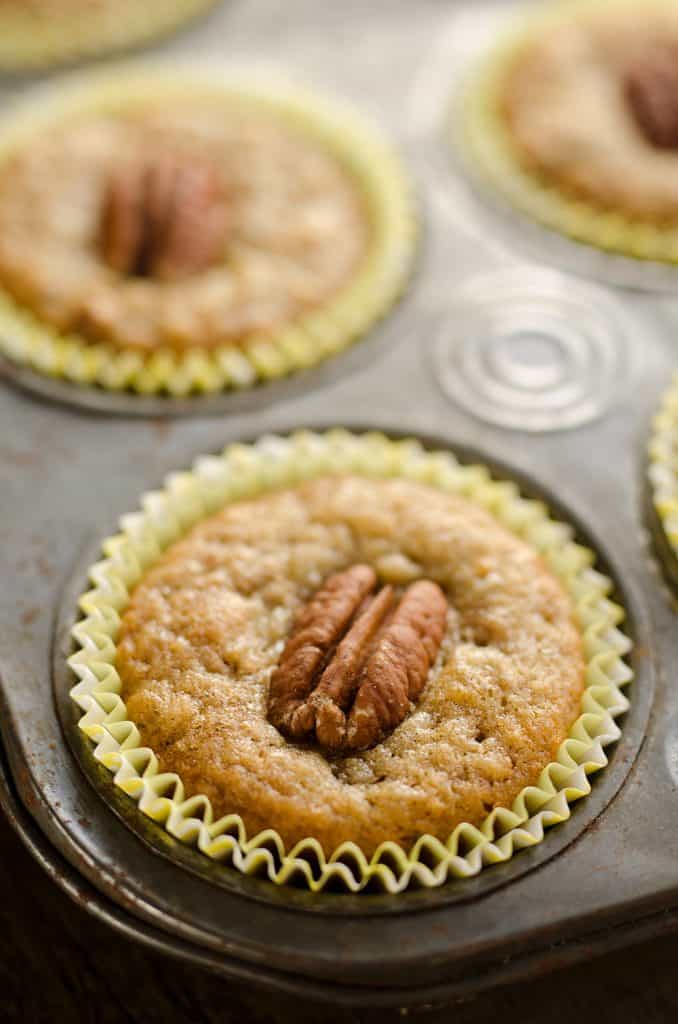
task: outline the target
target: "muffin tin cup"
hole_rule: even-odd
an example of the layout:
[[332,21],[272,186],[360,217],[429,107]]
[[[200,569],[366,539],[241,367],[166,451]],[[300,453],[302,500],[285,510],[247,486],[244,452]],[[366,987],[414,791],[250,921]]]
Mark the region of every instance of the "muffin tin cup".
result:
[[76,16],[42,15],[29,4],[5,5],[0,11],[0,74],[18,74],[43,71],[56,66],[139,46],[165,36],[204,14],[216,5],[217,0],[131,0],[120,10],[97,10],[97,5],[91,5]]
[[[269,437],[254,445],[229,447],[221,457],[199,459],[192,472],[171,475],[163,492],[151,492],[141,499],[142,512],[121,519],[121,533],[103,542],[104,559],[89,569],[93,587],[79,599],[84,618],[72,629],[77,649],[68,662],[79,679],[70,696],[84,713],[77,726],[95,744],[93,757],[111,772],[114,784],[136,801],[141,812],[161,825],[173,836],[245,874],[263,875],[276,884],[304,885],[314,892],[329,888],[356,892],[371,888],[397,894],[409,887],[437,887],[451,877],[473,877],[486,866],[507,861],[514,853],[543,841],[545,829],[570,817],[570,803],[590,793],[589,776],[607,765],[606,748],[621,736],[616,720],[629,708],[622,691],[633,675],[623,659],[631,645],[618,627],[625,612],[609,598],[612,582],[594,569],[595,554],[573,541],[571,528],[551,519],[544,505],[521,498],[515,485],[493,481],[483,466],[461,466],[451,455],[429,454],[414,442],[392,442],[379,433],[359,436],[339,431],[327,434],[300,433],[288,439]],[[215,821],[209,799],[202,794],[187,795],[179,775],[160,771],[157,755],[143,745],[136,724],[128,718],[114,664],[120,616],[134,587],[167,546],[187,532],[196,522],[227,504],[323,474],[344,472],[414,480],[469,498],[488,510],[539,552],[562,582],[571,599],[582,634],[587,667],[580,714],[551,764],[545,765],[537,782],[521,791],[511,808],[495,808],[478,828],[468,824],[458,825],[445,843],[424,834],[408,852],[392,841],[383,843],[369,861],[356,844],[347,841],[328,857],[312,835],[288,849],[273,828],[248,837],[242,818],[232,814]]]
[[236,343],[176,350],[164,345],[148,352],[91,341],[77,335],[57,332],[0,287],[0,354],[19,368],[28,387],[36,374],[75,386],[69,395],[76,404],[90,405],[101,391],[122,396],[167,396],[176,403],[192,395],[214,396],[224,392],[240,392],[315,367],[353,345],[388,312],[404,290],[413,267],[417,234],[415,208],[410,186],[394,154],[359,116],[338,104],[326,103],[269,75],[179,65],[145,68],[123,65],[112,71],[76,74],[67,84],[49,88],[14,108],[0,123],[0,161],[60,120],[84,113],[133,109],[148,102],[201,97],[222,102],[225,110],[248,108],[266,113],[317,141],[349,169],[363,201],[372,234],[367,251],[356,270],[333,297],[292,321],[268,332],[254,333]]
[[[521,28],[506,19],[506,11],[488,5],[476,11],[486,46],[478,47],[478,36],[468,35],[475,59],[461,58],[462,68],[457,67],[454,88],[449,89],[444,131],[446,144],[458,171],[471,183],[481,206],[494,215],[495,226],[508,237],[519,238],[533,254],[568,269],[620,285],[655,291],[675,290],[678,259],[678,230],[625,216],[623,211],[601,209],[525,168],[497,107],[503,80],[518,52],[545,28],[585,16],[592,9],[588,0],[557,3],[547,11],[533,6],[523,13]],[[632,0],[611,0],[612,4],[622,7],[636,7]],[[649,0],[658,9],[670,5],[670,0]],[[450,43],[457,53],[462,41],[454,37]],[[503,32],[504,39],[498,46],[495,37]]]

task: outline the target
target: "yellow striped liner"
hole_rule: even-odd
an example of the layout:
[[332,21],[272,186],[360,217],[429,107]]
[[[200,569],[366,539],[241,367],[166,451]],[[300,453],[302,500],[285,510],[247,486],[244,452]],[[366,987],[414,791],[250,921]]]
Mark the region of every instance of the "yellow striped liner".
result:
[[[664,396],[658,413],[654,418],[649,446],[649,466],[648,473],[654,510],[663,527],[664,533],[674,557],[678,560],[678,373],[676,373],[671,386]],[[674,576],[678,582],[678,561],[674,568]]]
[[0,73],[15,73],[25,71],[36,71],[67,62],[112,52],[147,43],[170,32],[213,7],[218,0],[119,0],[103,5],[87,4],[77,13],[59,11],[59,4],[52,5],[52,11],[38,12],[31,3],[0,4]]
[[0,288],[0,351],[16,363],[26,365],[42,374],[108,390],[179,396],[245,388],[306,369],[346,349],[387,312],[406,287],[416,249],[417,229],[414,202],[408,182],[395,155],[354,112],[319,100],[303,92],[252,76],[250,80],[185,67],[165,67],[140,71],[122,67],[112,73],[77,75],[73,84],[50,90],[37,101],[25,103],[0,122],[0,162],[58,120],[87,112],[128,109],[152,100],[193,97],[222,102],[225,110],[246,108],[266,112],[317,140],[349,169],[360,190],[372,233],[367,253],[351,280],[327,302],[274,332],[251,335],[238,344],[227,344],[211,349],[174,350],[160,347],[148,353],[91,342],[78,336],[59,334]]
[[[551,518],[545,504],[522,497],[514,483],[494,481],[482,465],[462,466],[451,453],[429,453],[413,440],[393,441],[376,432],[359,436],[338,429],[324,434],[299,432],[288,438],[269,436],[252,445],[232,445],[220,455],[198,458],[192,471],[169,475],[164,490],[145,494],[139,512],[121,518],[121,532],[103,543],[104,558],[90,569],[91,588],[79,599],[82,617],[72,630],[77,649],[68,661],[78,680],[70,695],[80,711],[79,728],[93,744],[93,758],[111,772],[114,784],[137,802],[140,811],[178,839],[245,874],[264,876],[279,885],[300,884],[316,892],[328,886],[354,892],[377,888],[394,894],[410,887],[437,887],[448,879],[475,876],[486,866],[508,861],[517,851],[541,843],[546,828],[569,819],[571,803],[590,792],[589,776],[607,765],[606,748],[621,736],[616,720],[629,706],[622,690],[633,676],[624,658],[631,644],[619,627],[625,612],[609,599],[612,582],[594,568],[595,554],[574,541],[572,528]],[[160,772],[154,751],[140,745],[140,735],[120,696],[121,682],[114,665],[120,619],[134,587],[163,551],[199,520],[229,503],[322,474],[351,472],[377,477],[401,477],[464,496],[482,506],[541,554],[569,593],[582,634],[587,665],[581,712],[552,763],[545,765],[537,781],[520,793],[511,808],[496,808],[479,827],[461,823],[444,842],[423,834],[408,852],[392,842],[384,842],[369,860],[354,843],[345,843],[326,858],[318,841],[310,836],[287,851],[279,834],[271,829],[248,837],[241,817],[232,814],[215,821],[209,799],[203,795],[187,797],[179,775]]]
[[[501,112],[501,100],[506,77],[522,51],[539,37],[544,30],[586,15],[605,7],[638,11],[637,0],[564,0],[535,15],[520,28],[514,31],[494,49],[466,84],[460,114],[464,148],[470,158],[473,172],[518,211],[542,225],[571,239],[610,253],[645,261],[678,264],[678,225],[672,227],[626,216],[623,210],[606,209],[568,193],[564,188],[526,167]],[[675,7],[674,0],[644,0],[643,11]]]

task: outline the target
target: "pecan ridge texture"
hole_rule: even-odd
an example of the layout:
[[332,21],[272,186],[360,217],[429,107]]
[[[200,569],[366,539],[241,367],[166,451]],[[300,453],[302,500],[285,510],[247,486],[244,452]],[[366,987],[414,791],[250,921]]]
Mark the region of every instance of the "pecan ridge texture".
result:
[[627,102],[642,133],[650,144],[661,149],[678,148],[678,48],[659,45],[646,59],[637,61],[629,66],[625,76],[624,89]]
[[215,169],[207,163],[164,153],[123,164],[112,171],[108,181],[101,214],[99,244],[102,257],[112,269],[122,274],[170,281],[202,271],[217,261],[221,253],[225,232],[225,208],[221,183]]
[[355,751],[374,746],[403,721],[420,695],[439,650],[446,626],[447,602],[439,585],[423,579],[408,586],[399,601],[391,585],[378,588],[376,574],[368,565],[357,565],[329,577],[300,613],[270,681],[267,717],[285,737],[298,741],[315,741],[322,749],[335,753]]

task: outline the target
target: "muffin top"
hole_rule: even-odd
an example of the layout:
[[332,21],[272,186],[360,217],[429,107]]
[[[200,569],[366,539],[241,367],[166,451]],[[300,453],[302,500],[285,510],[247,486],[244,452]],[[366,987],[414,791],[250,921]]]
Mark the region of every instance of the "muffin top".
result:
[[125,349],[216,347],[275,331],[327,301],[349,281],[366,255],[371,230],[357,182],[336,156],[304,130],[251,103],[202,98],[142,103],[127,111],[80,113],[32,136],[0,164],[0,285],[53,329]]
[[215,0],[105,0],[0,0],[0,68],[11,73],[33,68],[38,69],[71,62],[87,56],[125,49],[166,33],[215,4]]
[[582,11],[534,34],[514,55],[501,88],[501,111],[521,160],[543,179],[606,210],[619,210],[632,218],[672,224],[678,219],[678,10],[668,7],[649,7],[610,4]]
[[[240,813],[250,836],[265,828],[275,828],[288,846],[314,835],[329,855],[343,841],[355,841],[368,856],[386,839],[408,847],[424,832],[445,840],[460,821],[479,824],[494,806],[508,805],[549,763],[578,713],[585,678],[582,645],[568,596],[534,550],[501,526],[490,514],[466,500],[413,482],[346,476],[314,479],[295,488],[228,505],[169,548],[138,585],[122,618],[116,662],[129,717],[160,761],[160,770],[178,772],[188,795],[202,793],[210,797],[215,814]],[[394,719],[354,740],[328,741],[322,730],[290,731],[288,721],[275,712],[275,692],[299,637],[312,626],[312,656],[326,642],[319,664],[305,661],[292,682],[303,684],[343,659],[340,637],[328,635],[326,625],[338,621],[333,604],[317,615],[324,593],[338,578],[345,597],[347,577],[369,589],[368,614],[388,591],[392,607],[376,640],[363,641],[362,666],[377,663],[377,688],[383,697],[404,663],[416,685]],[[359,620],[364,596],[360,590],[347,601]],[[387,634],[398,657],[378,660]]]

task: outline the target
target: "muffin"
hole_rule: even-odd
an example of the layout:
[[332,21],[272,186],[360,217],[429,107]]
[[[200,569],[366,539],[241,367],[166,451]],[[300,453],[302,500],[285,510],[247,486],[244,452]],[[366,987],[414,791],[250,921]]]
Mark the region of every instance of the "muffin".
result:
[[575,239],[625,255],[674,262],[678,259],[678,187],[675,180],[678,167],[678,7],[663,0],[640,6],[623,0],[603,4],[575,3],[562,6],[540,18],[502,47],[468,91],[467,140],[484,176],[528,214]]
[[[627,706],[618,688],[631,677],[622,657],[629,643],[614,627],[623,613],[605,598],[610,582],[590,570],[591,553],[570,542],[567,528],[550,521],[542,507],[519,498],[513,487],[492,482],[479,467],[462,468],[447,456],[427,454],[415,445],[337,433],[275,439],[249,449],[237,447],[174,482],[180,505],[195,509],[190,530],[177,505],[164,524],[161,508],[126,521],[129,533],[107,544],[110,561],[97,567],[99,587],[81,600],[87,617],[74,628],[81,649],[69,661],[81,680],[71,695],[86,713],[79,727],[99,744],[95,754],[145,811],[179,836],[194,836],[201,850],[248,872],[265,864],[274,882],[301,878],[317,890],[333,880],[358,891],[374,880],[395,892],[411,884],[441,884],[449,874],[468,875],[542,838],[544,826],[568,817],[568,800],[589,791],[585,773],[607,763],[602,747],[620,734],[613,718]],[[116,561],[139,560],[111,609]],[[598,716],[580,718],[593,696]],[[590,745],[581,746],[582,730],[592,729]],[[610,686],[604,699],[588,687]],[[87,637],[98,634],[96,656]],[[102,628],[114,641],[101,646]]]
[[0,289],[12,354],[34,363],[36,352],[52,354],[48,371],[109,386],[179,392],[237,386],[305,367],[346,346],[387,308],[403,286],[412,244],[412,224],[404,186],[390,157],[357,130],[300,102],[175,75],[171,82],[158,76],[109,78],[41,110],[39,102],[23,116],[31,118],[26,131],[8,128],[0,155]]
[[[414,482],[324,476],[296,487],[230,505],[171,547],[137,587],[121,622],[116,667],[122,683],[121,696],[145,743],[158,755],[160,770],[179,773],[189,795],[204,791],[217,815],[239,813],[250,835],[272,826],[289,846],[315,835],[328,856],[343,842],[355,842],[369,856],[388,839],[407,849],[425,832],[444,841],[461,821],[478,825],[495,806],[511,803],[553,757],[579,710],[585,670],[581,641],[566,594],[536,555],[483,511],[467,501]],[[416,600],[415,582],[427,581],[431,592],[421,595],[420,630],[404,612],[402,644],[386,632],[407,601]],[[423,688],[418,697],[407,693],[407,708],[397,709],[399,684],[389,660]],[[393,604],[365,626],[374,602],[360,613],[366,598],[378,600],[392,587]],[[407,653],[429,642],[423,677],[405,665]],[[322,696],[346,718],[343,727],[324,712]],[[314,719],[295,728],[295,720],[307,712]]]
[[213,6],[216,0],[125,0],[2,0],[0,7],[0,72],[16,72],[44,67],[142,44],[168,32]]

